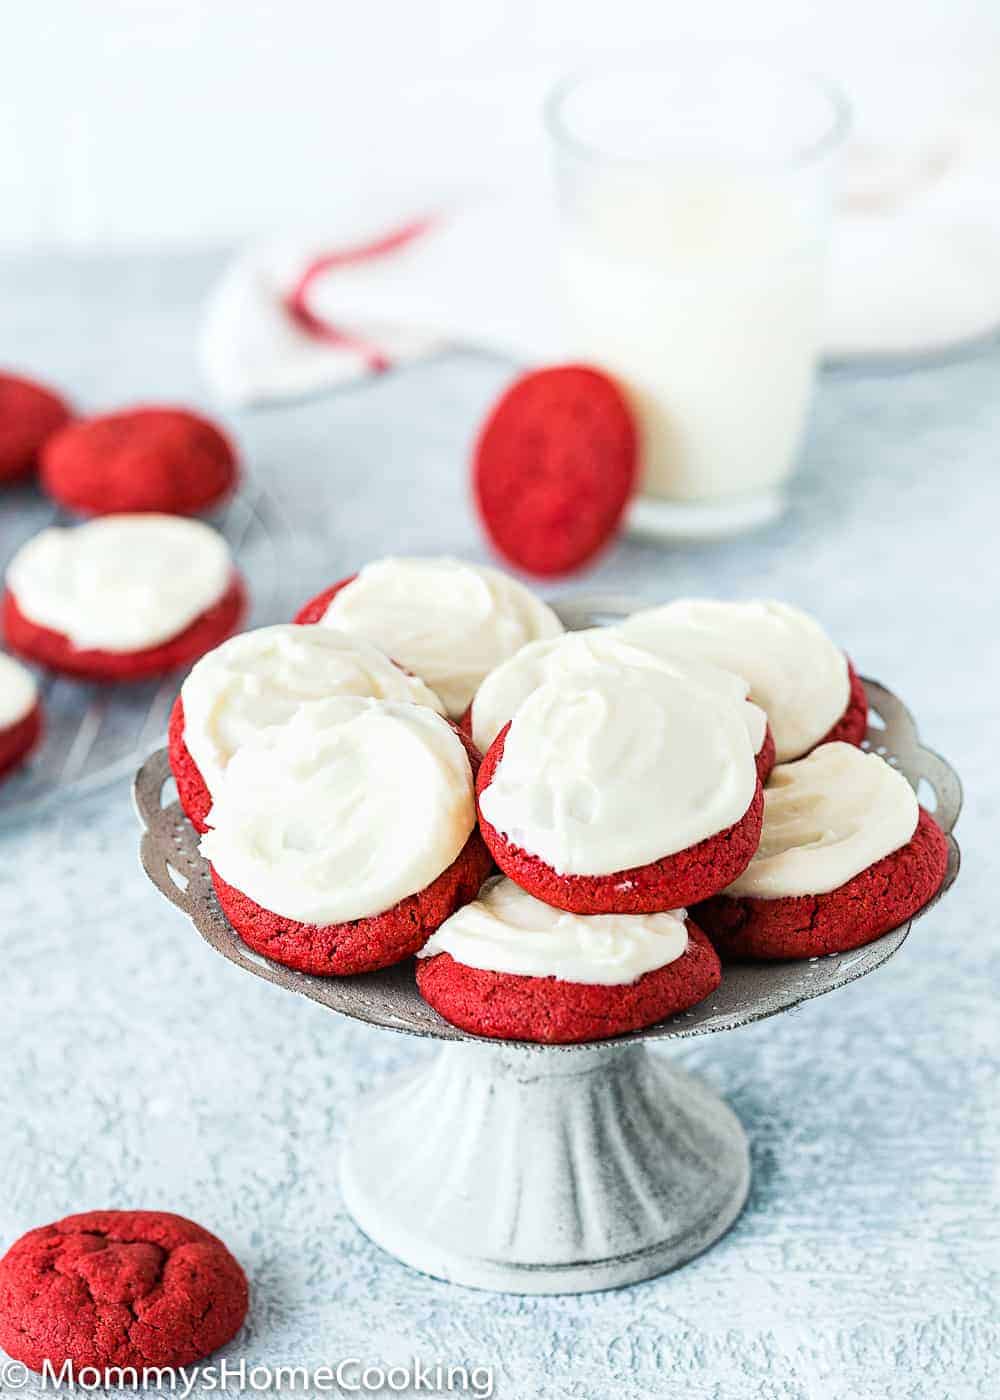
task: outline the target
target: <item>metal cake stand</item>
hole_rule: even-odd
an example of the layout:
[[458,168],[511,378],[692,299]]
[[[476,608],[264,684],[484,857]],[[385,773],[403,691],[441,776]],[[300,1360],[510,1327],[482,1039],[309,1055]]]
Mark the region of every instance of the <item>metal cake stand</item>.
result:
[[[165,749],[147,759],[135,779],[135,801],[144,829],[140,854],[147,875],[214,949],[242,969],[350,1017],[388,1029],[445,1042],[432,1064],[394,1079],[357,1117],[340,1159],[340,1184],[347,1208],[369,1238],[417,1270],[461,1284],[528,1294],[588,1291],[630,1284],[680,1266],[721,1238],[747,1199],[750,1167],[746,1134],[734,1114],[710,1088],[647,1049],[648,1044],[729,1030],[777,1014],[873,972],[897,952],[909,934],[909,922],[857,951],[798,962],[728,964],[718,992],[694,1009],[643,1031],[588,1045],[549,1046],[485,1040],[449,1025],[420,998],[410,961],[379,973],[341,979],[301,975],[247,949],[219,909],[196,834],[175,803],[162,800],[171,777]],[[959,871],[959,850],[952,833],[961,805],[960,779],[943,759],[920,744],[913,719],[900,701],[881,685],[865,680],[872,715],[866,745],[900,768],[949,836],[949,863],[942,889],[921,916],[951,887]],[[557,606],[570,629],[621,620],[635,603],[601,597]]]

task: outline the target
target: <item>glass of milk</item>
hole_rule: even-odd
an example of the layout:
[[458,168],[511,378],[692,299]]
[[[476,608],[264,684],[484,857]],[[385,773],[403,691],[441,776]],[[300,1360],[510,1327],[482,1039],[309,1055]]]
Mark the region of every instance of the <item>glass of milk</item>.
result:
[[632,526],[665,537],[713,537],[760,525],[780,514],[802,439],[817,362],[832,174],[849,121],[845,103],[820,80],[775,71],[745,57],[682,54],[670,63],[586,71],[564,81],[550,97],[546,114],[555,149],[561,220],[560,266],[574,358],[606,368],[622,385],[635,407],[642,446],[642,490],[632,509]]

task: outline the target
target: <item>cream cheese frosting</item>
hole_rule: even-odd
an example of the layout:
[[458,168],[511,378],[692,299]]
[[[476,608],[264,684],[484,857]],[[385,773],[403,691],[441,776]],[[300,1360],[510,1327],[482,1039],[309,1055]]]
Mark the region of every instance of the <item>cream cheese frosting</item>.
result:
[[484,818],[513,844],[540,858],[560,874],[607,875],[651,862],[687,848],[741,820],[752,801],[757,783],[754,755],[740,709],[721,696],[656,668],[596,666],[587,671],[558,675],[539,686],[518,708],[506,736],[503,755],[479,801]]
[[848,707],[850,685],[846,658],[815,620],[797,608],[775,601],[726,602],[704,599],[680,599],[665,605],[640,611],[621,624],[621,631],[631,642],[651,646],[658,653],[699,660],[736,672],[748,681],[750,698],[765,710],[774,736],[777,762],[795,759],[822,740]]
[[0,653],[0,730],[8,729],[21,722],[34,708],[38,700],[38,686],[30,671],[15,659],[4,653]]
[[710,690],[714,690],[740,707],[755,754],[764,742],[767,720],[761,708],[747,701],[748,684],[734,673],[704,663],[661,656],[647,646],[631,642],[615,627],[595,627],[528,644],[489,674],[476,693],[472,707],[472,738],[483,754],[530,693],[551,677],[591,669],[595,663],[611,666],[649,666],[663,670]]
[[456,962],[473,968],[530,977],[554,977],[567,982],[597,985],[625,985],[680,958],[687,948],[686,910],[639,915],[616,914],[584,916],[563,911],[542,903],[505,877],[493,877],[485,883],[477,899],[450,916],[436,931],[417,956],[426,957],[448,952]]
[[903,775],[878,756],[840,742],[821,745],[803,759],[774,768],[766,792],[761,845],[747,868],[724,893],[767,899],[829,893],[909,842],[917,827],[919,812],[916,796]]
[[6,582],[24,616],[38,625],[65,635],[76,648],[121,653],[140,651],[172,639],[221,599],[231,583],[232,563],[227,544],[215,530],[200,521],[159,514],[109,515],[78,526],[47,528],[26,542],[16,554],[7,569]]
[[441,698],[452,718],[464,713],[481,681],[491,670],[531,640],[559,635],[564,629],[553,611],[520,583],[495,569],[448,558],[386,558],[364,566],[355,579],[334,595],[322,623],[368,639],[396,661],[422,678]]
[[359,696],[425,705],[442,714],[442,701],[418,678],[407,674],[367,640],[324,627],[279,624],[239,634],[207,654],[194,667],[182,686],[185,743],[211,795],[217,791],[233,754],[262,730],[287,722],[299,709],[335,696]]
[[338,697],[302,707],[283,725],[263,729],[233,755],[207,820],[212,828],[201,840],[201,850],[223,879],[269,911],[294,920],[321,926],[376,915],[429,886],[458,856],[475,825],[472,772],[466,752],[453,728],[429,707],[370,698]]

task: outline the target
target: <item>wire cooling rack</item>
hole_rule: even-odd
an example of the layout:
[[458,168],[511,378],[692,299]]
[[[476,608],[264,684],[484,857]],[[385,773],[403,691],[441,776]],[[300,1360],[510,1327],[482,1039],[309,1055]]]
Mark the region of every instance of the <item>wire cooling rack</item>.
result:
[[[55,801],[82,796],[134,772],[148,752],[161,742],[183,672],[145,682],[105,685],[77,681],[37,671],[46,720],[44,739],[28,763],[0,783],[0,826],[21,822]],[[223,510],[209,519],[228,540],[236,565],[248,580],[254,624],[284,619],[290,603],[282,598],[280,557],[289,544],[290,528],[272,498],[252,481],[245,481],[241,490]],[[5,564],[24,540],[48,525],[74,523],[30,488],[4,493],[0,517],[0,566]]]

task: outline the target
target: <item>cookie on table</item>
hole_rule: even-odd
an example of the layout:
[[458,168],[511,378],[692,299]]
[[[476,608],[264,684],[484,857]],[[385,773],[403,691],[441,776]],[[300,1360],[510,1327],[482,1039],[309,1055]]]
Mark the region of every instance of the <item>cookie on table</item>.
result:
[[752,747],[740,708],[715,692],[694,687],[687,681],[653,668],[594,666],[591,670],[557,676],[541,685],[524,701],[483,759],[477,782],[481,832],[500,870],[542,901],[578,914],[645,913],[685,907],[726,887],[746,867],[758,845],[764,801]]
[[448,558],[387,558],[366,565],[359,573],[341,581],[308,602],[295,617],[297,623],[320,623],[369,640],[398,663],[422,678],[442,699],[452,719],[464,714],[484,676],[528,642],[561,634],[564,628],[553,611],[520,583],[495,569]]
[[223,538],[206,524],[173,516],[142,514],[105,517],[79,526],[46,528],[23,545],[8,566],[3,604],[3,629],[9,649],[52,670],[100,682],[138,680],[188,665],[237,630],[246,610],[246,591]]
[[500,554],[516,567],[540,576],[560,575],[585,566],[610,543],[618,531],[638,478],[638,434],[632,413],[620,389],[607,375],[585,365],[556,366],[522,375],[503,395],[491,412],[477,440],[473,455],[473,490],[478,512],[490,539]]
[[868,698],[851,662],[812,617],[797,608],[775,601],[726,602],[706,599],[683,599],[635,613],[620,626],[626,638],[663,654],[700,660],[734,671],[748,681],[750,698],[766,712],[775,743],[778,764],[803,756],[818,744],[837,740],[859,745],[866,735]]
[[287,966],[316,975],[349,975],[386,967],[413,954],[444,919],[476,895],[492,864],[475,823],[474,774],[479,755],[457,729],[428,706],[354,697],[328,699],[298,710],[285,724],[263,731],[231,758],[211,811],[212,826],[200,841],[222,909],[243,941],[257,952]]
[[662,657],[636,643],[629,642],[616,627],[597,627],[564,634],[560,637],[530,643],[487,675],[459,724],[484,754],[522,703],[540,685],[552,677],[592,669],[595,663],[611,666],[646,666],[661,670],[718,693],[739,708],[747,727],[756,759],[758,775],[764,782],[774,763],[774,746],[763,710],[748,700],[748,684],[734,673],[700,662]]
[[71,420],[72,412],[66,401],[54,391],[35,381],[6,372],[0,372],[0,485],[20,480],[35,472],[40,451],[47,439]]
[[418,953],[417,984],[422,995],[447,1021],[479,1036],[550,1043],[565,1043],[605,1039],[651,1025],[700,1003],[718,987],[722,976],[719,961],[706,936],[679,910],[639,915],[578,915],[547,906],[503,876],[486,882],[478,898],[447,919]]
[[75,1375],[88,1368],[135,1367],[180,1367],[194,1364],[229,1342],[244,1324],[248,1306],[247,1280],[240,1265],[219,1239],[187,1218],[165,1212],[104,1210],[74,1215],[23,1234],[0,1260],[0,1344],[10,1356],[39,1373],[47,1361],[57,1373],[68,1363]]
[[408,674],[363,638],[349,636],[331,628],[280,624],[236,635],[201,658],[185,680],[171,714],[169,726],[169,757],[182,808],[199,832],[204,832],[213,797],[235,752],[268,728],[285,723],[299,710],[335,696],[359,696],[424,705],[443,714],[442,702],[421,680]]
[[0,652],[0,779],[25,762],[40,740],[43,728],[43,711],[37,685],[31,673],[15,659]]
[[869,942],[910,919],[938,891],[947,869],[948,851],[945,835],[919,803],[904,776],[881,758],[842,742],[823,744],[803,759],[776,767],[765,795],[765,814],[760,848],[745,871],[720,895],[697,907],[696,917],[725,958],[796,959],[847,951]]
[[140,407],[77,420],[47,440],[41,454],[41,485],[50,496],[66,508],[89,516],[145,512],[192,515],[216,508],[234,491],[240,474],[235,447],[223,431],[208,419],[184,409],[168,407]]

